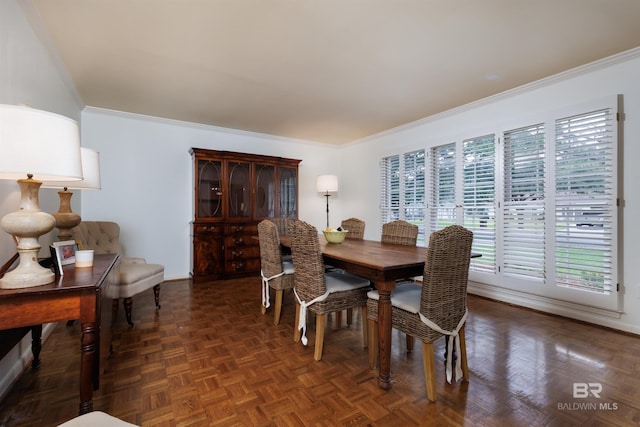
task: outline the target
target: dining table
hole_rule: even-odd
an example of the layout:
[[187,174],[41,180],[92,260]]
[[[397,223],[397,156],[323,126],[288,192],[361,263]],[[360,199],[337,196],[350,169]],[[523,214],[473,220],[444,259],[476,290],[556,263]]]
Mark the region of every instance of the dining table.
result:
[[[369,240],[346,239],[340,243],[330,243],[320,234],[319,239],[324,262],[329,265],[363,277],[369,279],[378,291],[379,295],[378,308],[378,335],[379,363],[378,386],[383,389],[390,389],[392,385],[390,366],[392,339],[391,304],[390,296],[398,280],[423,275],[427,247],[392,244]],[[290,238],[286,236],[279,236],[282,246],[291,248]],[[479,257],[480,254],[473,253],[471,257]],[[363,319],[363,327],[366,327],[366,319]]]

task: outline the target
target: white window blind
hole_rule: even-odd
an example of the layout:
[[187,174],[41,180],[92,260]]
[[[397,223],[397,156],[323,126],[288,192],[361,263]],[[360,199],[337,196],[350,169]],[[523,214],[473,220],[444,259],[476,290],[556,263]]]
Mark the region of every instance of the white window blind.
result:
[[482,257],[473,259],[470,267],[471,271],[495,272],[496,268],[495,191],[495,138],[493,134],[470,139],[463,140],[463,197],[464,219],[462,225],[474,233],[472,252],[482,253]]
[[614,289],[612,281],[613,268],[612,257],[615,246],[614,226],[616,210],[616,156],[614,133],[615,120],[611,108],[556,120],[555,155],[556,172],[555,185],[555,236],[556,240],[555,265],[556,282],[559,286],[596,292],[609,295]]
[[457,223],[456,212],[456,143],[432,147],[430,159],[431,178],[429,210],[429,231],[433,232]]
[[419,230],[417,240],[417,245],[425,245],[425,211],[426,207],[425,194],[425,149],[403,154],[403,173],[404,185],[402,190],[403,200],[403,219],[408,222],[417,225]]
[[383,224],[390,221],[396,220],[400,218],[400,159],[399,154],[385,158],[381,160],[381,220]]
[[545,133],[544,123],[504,132],[504,191],[503,214],[503,264],[504,274],[526,278],[544,282],[545,276]]

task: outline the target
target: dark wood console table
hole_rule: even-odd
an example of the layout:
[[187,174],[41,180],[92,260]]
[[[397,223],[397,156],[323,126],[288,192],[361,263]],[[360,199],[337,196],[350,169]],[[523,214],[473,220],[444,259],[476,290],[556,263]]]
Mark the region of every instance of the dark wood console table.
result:
[[101,353],[106,353],[110,344],[111,305],[106,301],[111,299],[110,289],[118,279],[117,270],[120,256],[113,254],[95,256],[93,268],[77,268],[73,265],[64,266],[64,276],[56,277],[54,282],[45,285],[22,289],[0,289],[0,329],[7,329],[75,319],[79,319],[81,324],[80,389],[80,399],[79,414],[93,411],[93,391],[99,388],[100,360]]

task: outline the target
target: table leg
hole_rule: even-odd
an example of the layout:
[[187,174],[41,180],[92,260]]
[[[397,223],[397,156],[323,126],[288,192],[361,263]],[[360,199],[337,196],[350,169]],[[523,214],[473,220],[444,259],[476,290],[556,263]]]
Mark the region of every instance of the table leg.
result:
[[379,371],[378,384],[381,389],[391,389],[392,383],[390,373],[391,343],[392,331],[390,294],[395,285],[395,281],[390,282],[385,282],[378,287],[379,298],[378,307],[378,337],[379,359]]
[[36,369],[40,367],[41,363],[40,356],[41,348],[42,324],[38,324],[40,325],[35,325],[31,327],[32,343],[32,355],[33,353],[32,369]]
[[96,344],[97,330],[98,326],[96,322],[83,322],[81,325],[81,349],[80,372],[80,403],[79,414],[81,415],[93,411],[93,402],[92,398],[94,386],[94,362],[96,354]]

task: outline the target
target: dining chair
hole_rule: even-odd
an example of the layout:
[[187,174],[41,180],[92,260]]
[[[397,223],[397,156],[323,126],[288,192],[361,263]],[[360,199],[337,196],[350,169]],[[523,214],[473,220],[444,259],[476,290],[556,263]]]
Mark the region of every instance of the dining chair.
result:
[[365,221],[357,218],[349,218],[341,221],[341,228],[344,230],[348,230],[348,233],[346,235],[346,239],[351,239],[362,240],[364,237],[365,225]]
[[331,313],[349,308],[360,307],[362,311],[363,327],[363,343],[365,348],[368,344],[367,331],[364,322],[367,317],[366,309],[367,293],[370,289],[370,280],[345,272],[326,272],[320,246],[317,228],[303,221],[296,221],[290,225],[289,230],[295,272],[294,277],[294,292],[296,299],[296,313],[294,341],[307,345],[306,328],[308,312],[314,313],[316,317],[314,360],[321,361],[323,349],[326,315]]
[[396,220],[383,224],[382,230],[381,242],[385,243],[398,244],[410,246],[415,246],[417,242],[418,226],[403,220]]
[[293,289],[294,283],[294,270],[293,263],[289,260],[283,259],[282,251],[280,247],[279,234],[276,224],[271,220],[265,219],[258,224],[258,233],[260,250],[262,289],[262,298],[261,311],[263,315],[270,306],[270,287],[275,290],[274,324],[278,325],[280,320],[284,291],[288,289]]
[[[392,327],[412,337],[416,337],[422,340],[423,361],[427,396],[430,401],[437,400],[433,342],[443,336],[448,336],[446,363],[446,378],[450,384],[453,374],[456,382],[461,378],[468,382],[469,376],[464,329],[467,313],[466,297],[473,233],[462,226],[452,225],[431,234],[427,251],[424,269],[422,286],[399,286],[391,294],[391,313]],[[379,295],[377,291],[373,290],[368,293],[367,309],[369,336],[377,336],[378,307]],[[372,339],[369,346],[369,363],[371,368],[375,367],[377,355],[377,341]],[[453,367],[454,347],[458,356]]]

